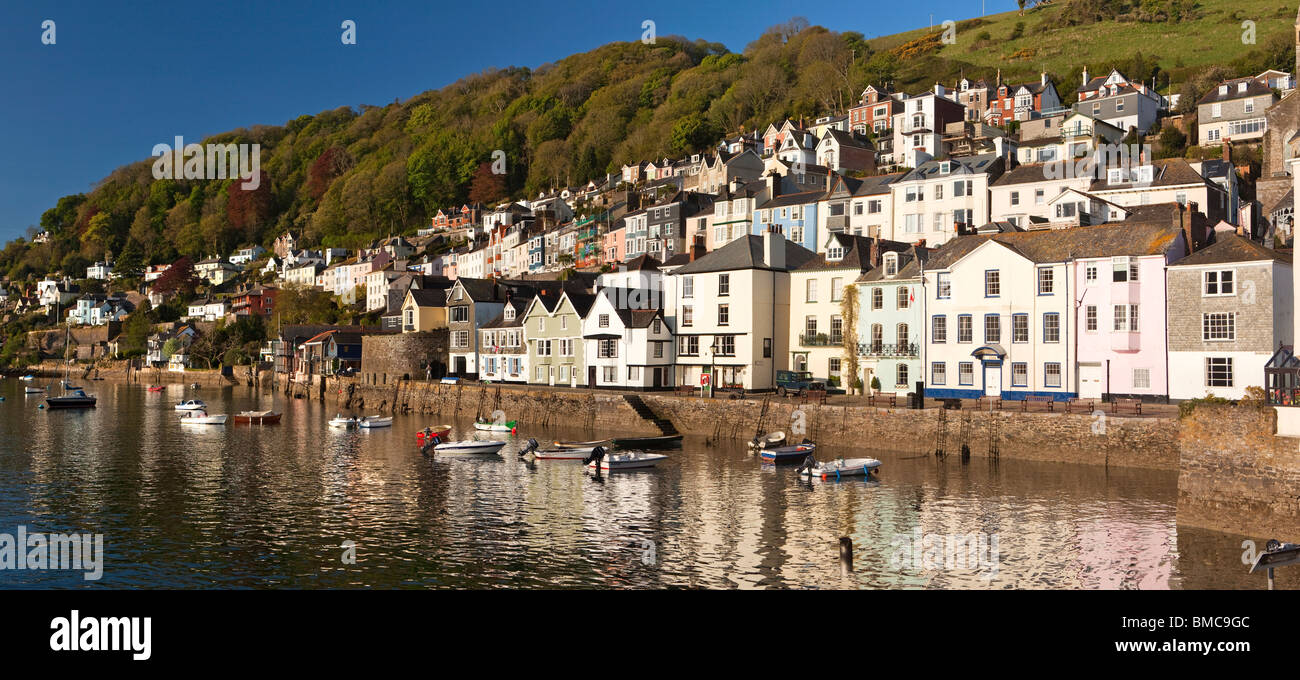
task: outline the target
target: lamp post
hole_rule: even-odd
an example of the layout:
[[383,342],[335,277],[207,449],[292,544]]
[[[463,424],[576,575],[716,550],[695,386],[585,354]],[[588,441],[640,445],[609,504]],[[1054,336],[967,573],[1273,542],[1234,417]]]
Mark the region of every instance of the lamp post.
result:
[[712,343],[709,347],[710,357],[710,371],[709,394],[710,398],[713,398],[716,387],[717,378],[716,373],[716,357],[719,347],[719,341],[714,335]]

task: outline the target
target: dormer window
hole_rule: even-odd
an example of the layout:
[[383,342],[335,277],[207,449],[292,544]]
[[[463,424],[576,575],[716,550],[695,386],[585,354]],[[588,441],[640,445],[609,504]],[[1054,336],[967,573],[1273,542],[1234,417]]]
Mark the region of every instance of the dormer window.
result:
[[1220,95],[1227,95],[1229,87],[1225,83],[1218,88]]
[[898,270],[897,254],[893,253],[886,253],[884,260],[885,276],[892,277],[896,275]]
[[842,260],[845,252],[844,248],[840,246],[833,246],[828,249],[827,254],[827,261],[837,261]]
[[509,321],[515,319],[515,311],[513,307],[507,306],[504,312],[504,320]]
[[1243,81],[1238,84],[1238,92],[1243,93],[1247,92],[1247,82]]

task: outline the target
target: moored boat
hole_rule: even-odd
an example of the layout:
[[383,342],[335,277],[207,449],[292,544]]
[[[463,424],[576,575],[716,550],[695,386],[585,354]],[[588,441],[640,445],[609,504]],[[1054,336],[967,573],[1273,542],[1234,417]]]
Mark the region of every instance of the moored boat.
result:
[[602,447],[596,447],[593,451],[584,461],[588,469],[598,469],[602,471],[621,471],[652,468],[656,466],[659,462],[668,458],[666,455],[641,451],[629,451],[614,453],[609,453]]
[[179,403],[175,406],[175,410],[182,411],[187,411],[206,410],[206,405],[202,400],[191,399]]
[[659,449],[681,447],[682,435],[675,435],[669,435],[646,437],[614,438],[612,441],[615,447],[621,449]]
[[591,454],[595,447],[586,447],[584,448],[559,448],[555,449],[539,450],[532,452],[533,456],[538,459],[551,460],[584,460]]
[[517,421],[512,420],[501,423],[496,423],[483,420],[476,420],[474,426],[476,430],[496,432],[516,432]]
[[22,376],[21,375],[20,380],[27,382],[29,382],[34,381],[35,377],[31,374],[27,374],[27,375]]
[[427,427],[416,434],[417,446],[423,449],[432,441],[435,443],[440,443],[446,440],[449,436],[452,429],[452,425],[442,425]]
[[358,423],[358,427],[368,429],[390,427],[393,421],[393,417],[385,417],[377,415],[364,416]]
[[464,440],[440,443],[433,448],[436,453],[459,453],[492,454],[498,453],[508,442],[501,440]]
[[71,394],[66,394],[55,397],[46,397],[45,401],[48,408],[55,409],[94,408],[97,402],[96,397],[86,394],[83,389],[74,389]]
[[147,391],[152,392],[160,392],[164,390],[166,386],[160,385],[154,385],[147,387]]
[[879,460],[872,458],[842,458],[824,462],[818,462],[810,454],[805,460],[804,464],[798,469],[801,476],[825,479],[833,478],[838,479],[844,476],[869,476],[879,468],[881,464]]
[[358,418],[351,416],[344,416],[338,414],[328,422],[329,427],[339,429],[345,429],[355,427],[358,425]]
[[264,411],[246,411],[240,412],[233,417],[233,422],[237,424],[276,424],[280,422],[282,414],[271,410]]
[[589,453],[594,447],[604,445],[610,445],[611,442],[608,438],[603,440],[586,441],[582,442],[572,441],[567,442],[561,441],[552,442],[556,449],[568,449],[572,448],[583,449]]
[[226,423],[228,416],[225,414],[219,414],[209,415],[205,410],[189,410],[182,413],[179,420],[182,424],[193,425],[222,425]]
[[759,453],[762,460],[773,463],[791,463],[805,460],[807,456],[814,453],[817,445],[810,443],[782,447],[777,447],[761,449]]
[[780,447],[784,445],[786,441],[786,434],[782,431],[776,431],[760,436],[758,436],[746,443],[749,449],[763,449]]
[[38,394],[46,392],[45,388],[39,387],[27,386],[23,389],[25,394]]

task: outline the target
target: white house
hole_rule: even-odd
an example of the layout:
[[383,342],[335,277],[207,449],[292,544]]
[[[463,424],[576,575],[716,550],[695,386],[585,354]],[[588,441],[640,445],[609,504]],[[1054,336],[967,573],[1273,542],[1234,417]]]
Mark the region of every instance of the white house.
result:
[[660,308],[632,309],[627,302],[632,298],[630,289],[604,288],[599,293],[590,311],[582,321],[582,332],[585,362],[589,373],[594,366],[597,387],[643,390],[671,387],[676,384],[674,378],[674,336]]
[[894,213],[892,233],[882,235],[891,240],[914,242],[924,240],[926,245],[932,247],[943,244],[957,235],[959,229],[980,227],[988,222],[990,211],[989,187],[1002,173],[1006,161],[994,153],[946,160],[928,160],[890,185]]

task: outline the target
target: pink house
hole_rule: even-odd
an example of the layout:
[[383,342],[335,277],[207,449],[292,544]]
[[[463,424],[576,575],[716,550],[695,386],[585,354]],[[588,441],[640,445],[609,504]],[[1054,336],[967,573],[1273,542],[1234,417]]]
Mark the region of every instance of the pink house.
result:
[[1149,401],[1166,399],[1170,393],[1167,363],[1167,317],[1165,266],[1187,255],[1187,239],[1184,231],[1175,224],[1118,224],[1113,227],[1069,230],[1081,235],[1092,231],[1111,243],[1078,244],[1072,264],[1071,285],[1075,306],[1076,322],[1078,395],[1080,399],[1109,400],[1116,398],[1135,398]]
[[606,233],[604,237],[601,262],[605,264],[617,265],[623,261],[625,257],[625,227],[621,225]]

